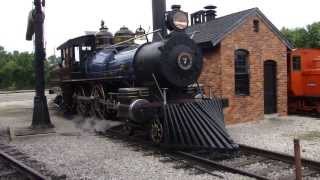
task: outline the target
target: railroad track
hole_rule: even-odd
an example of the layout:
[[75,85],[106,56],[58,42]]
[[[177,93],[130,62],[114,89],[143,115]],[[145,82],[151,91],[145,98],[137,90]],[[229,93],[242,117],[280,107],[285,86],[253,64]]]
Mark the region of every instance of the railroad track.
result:
[[31,93],[36,91],[34,90],[19,90],[15,91],[0,91],[0,94],[12,94],[27,93]]
[[[17,94],[28,93],[32,93],[36,91],[34,90],[16,90],[12,91],[0,90],[0,94]],[[49,89],[46,89],[45,92],[49,92]]]
[[[290,180],[295,179],[294,162],[294,157],[286,154],[265,150],[240,144],[240,148],[239,152],[231,154],[224,154],[221,156],[218,154],[205,151],[192,152],[184,151],[172,151],[160,150],[157,147],[153,146],[151,142],[141,138],[136,136],[132,137],[117,135],[115,131],[108,135],[109,137],[123,140],[128,143],[132,147],[137,149],[140,151],[150,151],[149,155],[157,155],[163,158],[167,161],[178,162],[182,168],[195,169],[203,173],[206,173],[223,179],[224,177],[220,175],[217,171],[237,174],[255,179],[264,180],[280,179],[281,180]],[[303,179],[320,179],[320,162],[307,159],[301,159],[303,168],[302,172]]]
[[46,169],[46,167],[40,163],[36,161],[31,159],[26,155],[25,154],[20,152],[12,147],[4,144],[0,144],[0,179],[7,180],[62,180],[66,179],[66,176],[58,176],[54,175],[54,173]]
[[[273,179],[290,180],[295,179],[294,164],[294,157],[286,154],[270,151],[248,146],[244,145],[240,145],[240,150],[238,155],[230,159],[221,160],[217,160],[216,157],[211,158],[209,153],[204,152],[198,153],[192,152],[188,152],[178,151],[173,153],[192,161],[197,162],[204,165],[208,170],[217,170],[224,171],[249,177],[261,180],[269,180]],[[303,171],[303,179],[320,179],[320,162],[315,161],[306,159],[302,159]]]

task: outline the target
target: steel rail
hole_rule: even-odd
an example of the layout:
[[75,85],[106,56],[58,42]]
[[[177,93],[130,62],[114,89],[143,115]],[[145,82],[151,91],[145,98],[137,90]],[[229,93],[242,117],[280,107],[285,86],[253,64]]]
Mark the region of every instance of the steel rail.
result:
[[[220,163],[215,162],[209,159],[204,158],[193,154],[181,151],[176,151],[174,153],[183,157],[197,161],[201,163],[203,163],[210,166],[215,169],[242,175],[249,177],[255,178],[261,180],[267,180],[271,178],[266,177],[243,170],[236,168],[233,167],[229,165],[224,165]],[[294,156],[289,155],[287,154],[260,149],[258,148],[245,145],[239,145],[240,149],[240,152],[252,155],[255,155],[267,158],[273,160],[275,160],[287,163],[291,165],[294,165]],[[320,171],[320,162],[318,162],[313,160],[302,158],[304,159],[301,159],[303,167],[313,168],[312,169]]]
[[[123,140],[128,140],[128,142],[132,142],[137,143],[136,146],[142,145],[144,147],[151,147],[153,151],[154,150],[160,147],[154,145],[152,142],[148,141],[141,140],[140,138],[136,138],[131,136],[126,136],[121,134],[120,135],[118,131],[110,130],[108,130],[108,135],[109,135],[113,137],[115,136]],[[214,173],[209,171],[204,168],[199,167],[194,165],[195,164],[189,164],[186,162],[184,162],[180,159],[176,158],[174,154],[172,152],[164,151],[161,150],[160,152],[163,153],[164,156],[169,158],[177,162],[180,162],[185,164],[190,167],[191,167],[199,171],[201,171],[207,174],[223,179],[223,176]]]
[[46,177],[39,172],[30,167],[26,165],[20,161],[17,160],[13,157],[2,151],[0,151],[0,158],[3,159],[16,168],[21,173],[25,174],[32,179],[39,180],[47,180],[50,178]]
[[[287,154],[276,152],[271,151],[258,148],[249,146],[247,145],[240,144],[239,147],[241,152],[246,152],[248,153],[257,155],[280,161],[286,162],[292,164],[294,164],[294,156],[289,155]],[[301,159],[302,165],[302,166],[306,167],[310,167],[312,168],[320,171],[320,162],[309,159],[303,158]]]
[[30,93],[35,92],[35,90],[18,90],[16,91],[0,91],[0,94],[15,94]]
[[[0,90],[0,94],[2,95],[3,93],[3,95],[10,94],[19,94],[28,93],[32,93],[36,91],[34,90],[16,90],[12,91]],[[46,92],[50,91],[48,90],[50,89],[45,89]]]
[[188,153],[181,151],[176,151],[175,153],[178,155],[194,160],[195,160],[202,163],[209,165],[218,170],[226,171],[232,173],[243,175],[249,177],[255,178],[261,180],[270,180],[269,178],[255,174],[239,169],[235,168],[225,165],[221,164],[205,158]]
[[174,155],[171,155],[167,153],[166,155],[168,155],[170,159],[175,160],[173,161],[181,162],[187,165],[188,166],[193,168],[199,171],[201,171],[207,174],[217,177],[221,179],[225,179],[224,178],[222,175],[216,174],[211,171],[204,168],[202,168],[198,166],[196,166],[192,164],[188,164],[187,162],[183,162],[183,160],[181,159],[176,158]]

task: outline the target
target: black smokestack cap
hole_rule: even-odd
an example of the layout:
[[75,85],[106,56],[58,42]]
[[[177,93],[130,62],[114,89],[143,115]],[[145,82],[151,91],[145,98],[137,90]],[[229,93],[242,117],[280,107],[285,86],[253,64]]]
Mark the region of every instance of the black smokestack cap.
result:
[[204,9],[209,10],[213,10],[217,8],[216,6],[212,5],[208,5],[204,7]]
[[181,9],[181,5],[172,5],[171,8],[173,10],[180,10]]
[[208,22],[216,19],[217,14],[216,9],[218,7],[211,5],[207,5],[209,6],[205,6],[204,9],[206,9],[205,15],[206,17],[206,22]]
[[[152,4],[153,22],[153,30],[162,29],[161,34],[164,38],[167,34],[167,31],[165,19],[166,7],[166,0],[152,0]],[[160,37],[156,34],[154,34],[153,37],[153,41],[159,41],[160,39]]]

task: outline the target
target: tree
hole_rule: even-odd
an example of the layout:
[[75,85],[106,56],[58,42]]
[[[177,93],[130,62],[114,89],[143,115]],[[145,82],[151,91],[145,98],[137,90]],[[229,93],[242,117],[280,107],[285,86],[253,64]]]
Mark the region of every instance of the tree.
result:
[[18,89],[31,88],[34,84],[33,62],[33,54],[27,53],[28,52],[20,53],[17,50],[12,53],[5,52],[3,48],[0,52],[0,78],[1,76],[0,84],[0,88],[3,89],[11,89],[9,90]]
[[[33,65],[34,59],[34,54],[32,53],[15,51],[11,53],[12,52],[6,52],[3,46],[0,46],[0,89],[7,89],[11,90],[20,89],[30,89],[34,88],[35,84],[34,63]],[[45,64],[46,80],[47,82],[48,80],[51,69],[49,64],[46,60]],[[55,57],[56,56],[51,56],[50,61],[55,62],[59,61],[59,58]]]
[[317,22],[307,26],[306,28],[302,27],[295,28],[293,29],[289,29],[284,27],[281,31],[290,42],[297,48],[320,48],[320,22]]
[[61,58],[56,56],[57,55],[51,55],[53,56],[49,56],[48,59],[47,57],[49,66],[53,66],[58,64],[61,63]]
[[318,22],[307,26],[308,38],[307,37],[308,43],[308,45],[307,46],[311,48],[319,48],[320,46],[320,22]]
[[307,43],[308,35],[307,31],[303,28],[299,28],[291,29],[283,28],[281,31],[286,37],[295,47],[300,48],[305,47]]

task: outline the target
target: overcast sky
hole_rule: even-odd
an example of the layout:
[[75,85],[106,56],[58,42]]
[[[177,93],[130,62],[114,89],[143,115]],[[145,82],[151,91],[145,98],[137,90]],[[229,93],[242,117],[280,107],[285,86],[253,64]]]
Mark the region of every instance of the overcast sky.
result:
[[[54,53],[54,49],[68,39],[84,34],[84,31],[95,31],[99,28],[101,19],[105,20],[106,24],[112,32],[117,31],[121,26],[125,25],[134,31],[140,24],[147,30],[152,25],[151,5],[151,0],[46,0],[47,6],[45,9],[46,13],[45,33],[46,39],[47,54],[50,55]],[[293,0],[203,0],[167,0],[167,10],[173,4],[181,4],[184,11],[193,12],[201,9],[206,5],[212,4],[218,6],[217,13],[220,16],[247,9],[257,7],[280,29],[284,26],[290,28],[303,26],[320,20],[319,6],[320,0],[307,0],[303,1]],[[32,9],[33,0],[1,0],[0,5],[0,45],[5,47],[7,51],[19,50],[20,51],[32,51],[34,43],[25,41],[25,36],[28,12]]]

